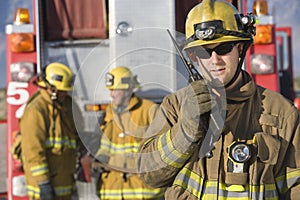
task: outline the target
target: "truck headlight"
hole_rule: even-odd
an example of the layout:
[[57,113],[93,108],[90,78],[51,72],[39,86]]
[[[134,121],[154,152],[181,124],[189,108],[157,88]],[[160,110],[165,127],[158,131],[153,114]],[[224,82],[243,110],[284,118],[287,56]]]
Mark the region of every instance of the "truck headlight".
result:
[[28,62],[15,62],[17,63],[12,63],[10,66],[10,70],[12,81],[21,82],[29,82],[30,80],[34,75],[35,74],[34,69],[34,63]]
[[263,54],[253,54],[250,59],[251,71],[252,74],[269,74],[274,73],[274,56]]

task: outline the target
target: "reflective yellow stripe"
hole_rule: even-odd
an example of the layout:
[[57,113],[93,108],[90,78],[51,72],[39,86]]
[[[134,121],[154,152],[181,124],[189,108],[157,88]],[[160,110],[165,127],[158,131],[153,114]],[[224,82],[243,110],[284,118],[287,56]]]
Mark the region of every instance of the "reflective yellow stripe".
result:
[[37,176],[48,173],[49,169],[48,171],[48,166],[45,162],[44,164],[34,166],[30,168],[32,175],[33,176]]
[[[72,185],[69,185],[65,186],[60,186],[54,187],[55,193],[58,196],[67,196],[72,194],[73,185],[72,187]],[[40,197],[40,191],[39,187],[35,187],[31,185],[27,185],[27,192],[28,196],[33,197],[31,198],[39,199]]]
[[38,187],[30,186],[32,185],[27,185],[27,192],[28,196],[33,198],[34,199],[39,199],[40,197],[40,189]]
[[69,186],[59,186],[54,188],[55,192],[57,196],[64,196],[71,195],[73,187],[72,185],[67,185]]
[[125,199],[139,199],[156,198],[163,197],[164,194],[162,189],[156,189],[138,188],[133,188],[131,189],[110,190],[108,189],[102,190],[100,191],[100,195],[101,199],[118,199],[122,197]]
[[276,184],[266,184],[258,186],[249,185],[245,185],[245,191],[241,192],[227,191],[225,183],[219,183],[216,181],[204,181],[204,179],[194,172],[184,167],[175,178],[174,184],[179,186],[193,194],[195,197],[210,200],[210,199],[231,200],[248,200],[252,199],[265,200],[278,200],[278,193],[276,189]]
[[280,176],[276,178],[277,187],[281,193],[284,193],[290,189],[300,178],[300,169],[296,169],[291,171],[290,171],[285,175]]
[[46,142],[46,147],[48,148],[52,147],[54,148],[58,148],[67,147],[71,149],[76,149],[76,140],[72,139],[69,139],[69,137],[59,138],[61,137],[49,137]]
[[[203,184],[203,180],[200,176],[196,174],[192,171],[187,169],[188,168],[183,168],[177,176],[174,182],[174,184],[178,185],[184,188],[184,189],[188,189],[193,195],[199,198],[200,198],[200,196]],[[189,181],[186,181],[185,177],[189,177]]]
[[136,142],[129,142],[122,144],[118,144],[110,142],[107,138],[102,138],[101,143],[101,150],[109,152],[113,154],[124,153],[137,153],[140,143]]
[[167,133],[160,136],[159,135],[158,142],[158,150],[160,154],[162,161],[171,166],[175,168],[181,168],[182,166],[190,156],[189,154],[183,154],[176,150],[172,142],[171,137],[171,132],[170,129]]

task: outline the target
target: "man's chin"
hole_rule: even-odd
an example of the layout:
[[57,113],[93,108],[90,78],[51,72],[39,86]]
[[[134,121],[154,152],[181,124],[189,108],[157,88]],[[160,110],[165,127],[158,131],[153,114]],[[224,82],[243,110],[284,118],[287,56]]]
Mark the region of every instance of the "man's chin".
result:
[[214,79],[210,81],[209,82],[210,85],[214,87],[219,87],[217,88],[221,87],[224,87],[225,84],[223,83],[223,79],[219,77],[214,77]]

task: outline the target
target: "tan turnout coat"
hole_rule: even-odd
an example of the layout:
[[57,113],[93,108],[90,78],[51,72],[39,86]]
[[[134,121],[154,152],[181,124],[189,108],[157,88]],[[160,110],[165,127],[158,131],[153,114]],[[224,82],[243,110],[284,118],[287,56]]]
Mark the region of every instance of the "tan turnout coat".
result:
[[136,159],[139,145],[144,138],[146,130],[152,121],[157,110],[157,105],[149,100],[143,99],[133,95],[128,106],[119,114],[117,113],[114,105],[109,105],[106,110],[106,115],[104,121],[104,125],[100,126],[104,133],[101,139],[101,145],[97,154],[100,161],[106,164],[106,171],[102,173],[98,188],[98,194],[101,199],[157,199],[163,196],[163,189],[155,189],[144,184],[139,178],[137,174]]
[[54,116],[54,121],[53,116],[52,101],[47,91],[42,89],[35,94],[28,104],[23,116],[20,121],[22,157],[26,179],[28,193],[29,197],[39,199],[39,190],[38,183],[50,181],[55,190],[56,196],[65,197],[70,196],[73,190],[74,180],[74,173],[76,169],[76,161],[77,157],[76,144],[77,136],[72,114],[72,104],[71,97],[67,96],[62,105],[55,103]]
[[[245,83],[237,93],[227,94],[227,114],[223,131],[212,152],[212,157],[198,159],[199,144],[191,143],[180,129],[180,110],[183,99],[186,94],[187,87],[166,97],[160,107],[160,113],[148,130],[149,135],[156,134],[156,136],[144,142],[140,149],[139,160],[142,180],[154,187],[168,187],[165,196],[167,200],[180,199],[254,199],[299,199],[300,195],[300,136],[299,111],[287,100],[279,94],[256,85],[247,73],[243,72]],[[229,170],[228,147],[235,141],[243,141],[253,148],[252,154],[245,172],[235,173]],[[149,165],[148,160],[153,160],[153,164]]]

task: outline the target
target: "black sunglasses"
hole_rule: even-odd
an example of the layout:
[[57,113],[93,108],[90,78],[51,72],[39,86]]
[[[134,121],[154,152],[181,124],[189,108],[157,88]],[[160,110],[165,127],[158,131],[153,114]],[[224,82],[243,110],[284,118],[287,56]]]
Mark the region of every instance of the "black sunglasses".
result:
[[209,48],[205,48],[200,46],[191,48],[189,51],[193,54],[200,58],[201,59],[207,59],[211,57],[213,51],[215,52],[219,55],[224,55],[232,51],[233,47],[237,44],[237,42],[233,42],[227,43],[229,42],[216,46],[216,47],[211,49]]

